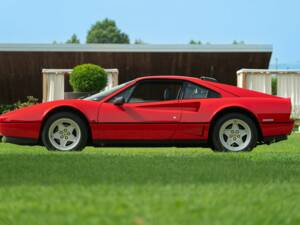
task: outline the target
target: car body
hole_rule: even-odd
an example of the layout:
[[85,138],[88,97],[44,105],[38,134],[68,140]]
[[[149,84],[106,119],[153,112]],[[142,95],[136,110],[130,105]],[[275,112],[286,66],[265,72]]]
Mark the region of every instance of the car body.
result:
[[[111,90],[102,92],[86,99],[61,100],[43,103],[6,113],[0,117],[0,136],[6,136],[8,141],[22,143],[42,143],[49,149],[65,150],[47,143],[46,139],[57,136],[53,143],[60,145],[59,136],[66,138],[76,128],[78,133],[71,134],[73,139],[77,141],[76,134],[85,135],[85,144],[79,147],[81,149],[87,144],[94,145],[110,143],[118,144],[131,143],[143,143],[148,145],[153,143],[184,144],[208,143],[212,148],[223,151],[231,151],[250,150],[260,143],[268,143],[285,139],[293,129],[294,121],[290,119],[291,109],[290,99],[283,98],[219,83],[186,76],[150,76],[139,78],[116,87]],[[243,134],[248,131],[250,139],[255,139],[252,144],[241,149],[234,148],[236,144],[228,145],[231,149],[220,147],[221,142],[240,138],[239,129]],[[65,112],[75,116],[73,129],[67,131],[68,122],[62,122],[62,127],[52,125],[53,134],[50,133],[51,124],[47,127],[47,121],[59,114],[55,121],[60,118],[74,118],[67,115],[63,117]],[[232,124],[225,127],[223,119],[227,116]],[[43,140],[43,132],[46,125],[47,130]],[[220,137],[219,145],[213,142]],[[218,123],[220,123],[219,130],[215,130]],[[228,134],[220,134],[221,129]],[[70,150],[79,150],[73,146]],[[76,125],[77,119],[82,121]],[[80,130],[83,125],[86,129]],[[71,144],[64,142],[65,146]]]

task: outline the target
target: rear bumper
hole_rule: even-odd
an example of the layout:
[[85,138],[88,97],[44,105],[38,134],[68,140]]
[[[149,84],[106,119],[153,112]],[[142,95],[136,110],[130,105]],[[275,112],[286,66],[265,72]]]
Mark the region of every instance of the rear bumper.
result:
[[264,139],[266,139],[270,137],[278,137],[290,135],[294,127],[294,120],[290,120],[286,122],[264,123],[261,124],[262,136],[263,134]]
[[263,139],[263,143],[268,144],[270,144],[282,141],[287,140],[287,135],[284,135],[280,136],[274,136],[266,137]]

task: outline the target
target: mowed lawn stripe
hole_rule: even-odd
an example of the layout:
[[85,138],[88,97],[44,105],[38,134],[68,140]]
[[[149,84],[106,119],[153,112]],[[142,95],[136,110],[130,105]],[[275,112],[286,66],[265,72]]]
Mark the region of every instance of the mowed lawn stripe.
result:
[[200,148],[94,148],[90,147],[79,153],[65,153],[49,152],[41,147],[20,146],[0,143],[0,224],[53,224],[57,225],[64,224],[228,224],[300,224],[300,134],[294,134],[286,141],[267,146],[259,146],[250,153],[215,153],[208,149]]

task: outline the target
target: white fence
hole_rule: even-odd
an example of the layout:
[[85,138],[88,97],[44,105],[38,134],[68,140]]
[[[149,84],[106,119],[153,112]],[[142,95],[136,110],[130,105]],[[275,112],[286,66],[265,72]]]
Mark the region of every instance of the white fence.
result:
[[[73,71],[70,69],[44,69],[42,70],[43,76],[43,102],[46,102],[55,100],[64,99],[64,93],[65,77],[66,75],[71,73]],[[115,86],[118,85],[118,76],[119,72],[118,69],[105,69],[108,75],[108,80],[106,88],[110,88]]]
[[291,98],[292,106],[292,117],[299,119],[300,117],[300,71],[292,70],[273,70],[251,69],[244,69],[237,71],[237,86],[240,87],[262,92],[270,94],[272,93],[272,77],[277,77],[277,95],[282,97]]

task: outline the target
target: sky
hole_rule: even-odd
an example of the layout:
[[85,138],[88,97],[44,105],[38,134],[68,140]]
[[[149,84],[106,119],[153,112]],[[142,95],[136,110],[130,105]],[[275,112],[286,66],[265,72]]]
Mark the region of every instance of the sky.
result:
[[204,43],[219,44],[231,43],[235,40],[251,44],[273,44],[273,50],[272,63],[277,58],[279,63],[300,64],[300,0],[176,0],[69,0],[0,0],[0,43],[40,43],[65,42],[74,32],[84,44],[88,28],[98,20],[109,18],[115,20],[119,28],[129,35],[132,42],[136,39],[142,39],[145,43],[158,44],[187,44],[191,39],[200,40]]

